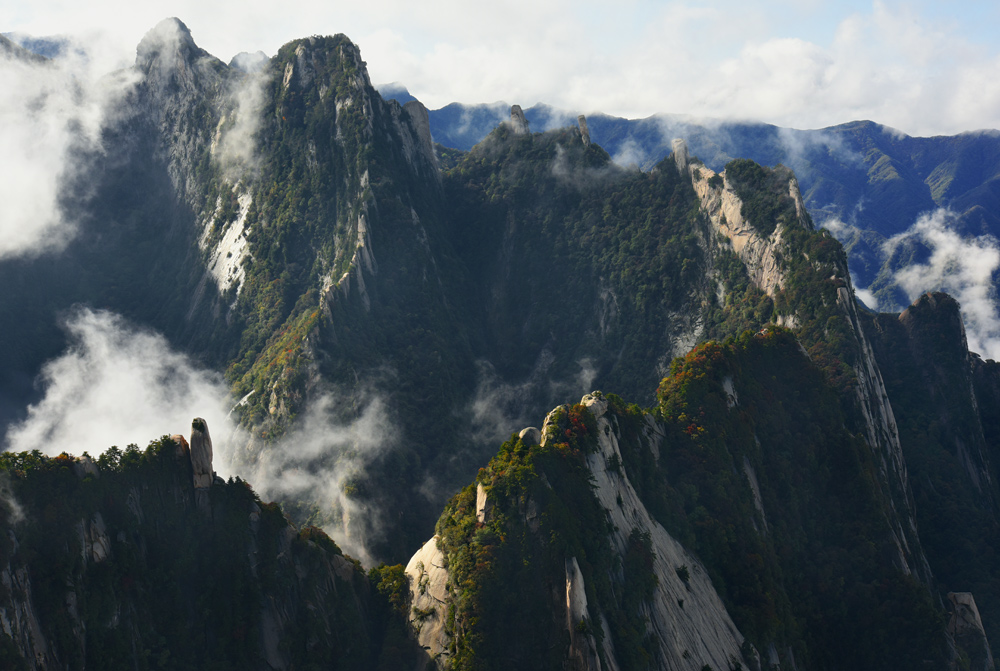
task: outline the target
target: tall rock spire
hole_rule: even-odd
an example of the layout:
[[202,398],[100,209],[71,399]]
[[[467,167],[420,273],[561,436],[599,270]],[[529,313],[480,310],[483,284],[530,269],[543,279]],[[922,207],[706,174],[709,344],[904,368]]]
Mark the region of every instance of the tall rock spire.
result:
[[529,126],[521,107],[518,105],[512,105],[510,113],[510,122],[512,129],[515,134],[522,135],[529,133]]
[[190,453],[193,470],[194,485],[197,490],[210,487],[214,478],[213,465],[213,449],[212,442],[206,421],[201,418],[195,418],[192,423],[190,446]]

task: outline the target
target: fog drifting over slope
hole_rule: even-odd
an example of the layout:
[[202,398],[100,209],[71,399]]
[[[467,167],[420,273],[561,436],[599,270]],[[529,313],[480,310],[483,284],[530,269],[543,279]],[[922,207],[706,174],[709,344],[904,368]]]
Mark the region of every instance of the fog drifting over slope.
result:
[[[29,407],[27,417],[9,429],[5,448],[16,451],[39,449],[50,456],[65,452],[78,455],[85,451],[96,457],[113,444],[122,447],[132,443],[145,447],[148,442],[165,434],[189,434],[192,418],[205,417],[217,442],[224,443],[226,419],[229,412],[228,387],[221,375],[197,366],[185,355],[173,350],[163,336],[130,324],[113,313],[82,308],[70,314],[63,324],[71,342],[67,352],[44,364],[38,383],[45,393],[41,401]],[[216,445],[216,471],[228,475],[225,445]]]
[[75,231],[74,223],[64,217],[60,201],[62,185],[81,169],[79,154],[100,150],[100,132],[105,119],[117,109],[117,104],[135,80],[130,73],[119,72],[112,76],[104,76],[108,65],[98,45],[92,45],[85,56],[81,50],[70,49],[57,61],[31,61],[0,54],[0,183],[0,201],[3,205],[3,215],[0,219],[0,259],[58,251],[71,239]]
[[206,419],[214,442],[214,469],[222,478],[237,474],[252,484],[264,500],[305,500],[341,517],[325,529],[348,553],[369,565],[375,560],[366,548],[379,532],[380,509],[359,504],[346,493],[351,479],[363,473],[373,460],[398,441],[398,431],[387,414],[385,402],[373,392],[351,400],[346,421],[341,406],[347,397],[331,391],[318,396],[306,407],[294,429],[262,452],[256,464],[236,463],[236,453],[250,437],[234,423],[233,402],[223,376],[202,366],[188,356],[173,349],[162,335],[135,325],[110,312],[80,307],[63,321],[71,343],[65,353],[45,364],[38,381],[44,398],[28,408],[26,419],[9,427],[4,448],[15,451],[39,450],[51,456],[61,453],[99,455],[112,445],[122,448],[133,442],[143,449],[153,438],[178,433],[188,438],[193,417]]

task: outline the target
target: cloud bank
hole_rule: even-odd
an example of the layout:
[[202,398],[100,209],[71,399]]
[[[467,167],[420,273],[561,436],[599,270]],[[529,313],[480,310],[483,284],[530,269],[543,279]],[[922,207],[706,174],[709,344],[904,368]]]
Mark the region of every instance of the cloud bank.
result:
[[[96,457],[112,445],[123,447],[133,442],[141,446],[165,434],[190,434],[191,419],[201,417],[207,421],[214,441],[214,470],[222,477],[238,474],[253,485],[263,500],[295,501],[317,507],[329,523],[322,525],[345,551],[369,565],[374,561],[366,547],[379,534],[381,510],[352,495],[353,488],[376,458],[398,443],[398,433],[380,396],[363,393],[359,399],[336,393],[324,393],[308,405],[292,431],[276,443],[265,447],[256,462],[234,464],[236,451],[249,442],[249,435],[234,425],[228,385],[220,374],[202,367],[183,354],[174,350],[162,335],[136,327],[115,313],[80,307],[63,323],[71,344],[65,353],[45,364],[38,382],[44,398],[28,408],[27,418],[9,428],[4,449],[16,451],[39,450],[48,455],[88,453]],[[17,515],[16,502],[9,501],[0,479],[0,507],[7,506],[9,515]]]
[[226,436],[227,418],[230,407],[228,388],[221,375],[197,366],[189,357],[175,351],[161,335],[135,327],[113,313],[82,308],[71,314],[64,323],[71,344],[64,354],[44,365],[39,380],[44,396],[37,404],[29,406],[27,418],[9,428],[5,448],[12,451],[39,450],[48,455],[56,455],[62,452],[78,455],[85,451],[96,457],[113,444],[122,447],[132,443],[142,446],[165,434],[189,434],[192,418],[205,417],[215,440],[215,471],[228,476]]
[[82,168],[77,157],[78,153],[99,150],[101,124],[132,81],[127,76],[101,77],[99,50],[91,58],[78,49],[67,49],[63,58],[49,62],[36,62],[0,55],[0,171],[0,201],[3,205],[3,214],[0,218],[0,259],[59,251],[75,234],[75,225],[64,217],[60,203],[62,184]]
[[1000,263],[1000,242],[992,236],[962,237],[956,230],[957,216],[944,208],[922,216],[910,229],[887,240],[884,246],[885,255],[890,258],[897,247],[908,240],[925,246],[931,253],[926,262],[912,264],[896,272],[893,278],[912,301],[926,291],[941,290],[953,296],[960,304],[970,351],[979,353],[985,357],[1000,360],[1000,309],[995,282]]

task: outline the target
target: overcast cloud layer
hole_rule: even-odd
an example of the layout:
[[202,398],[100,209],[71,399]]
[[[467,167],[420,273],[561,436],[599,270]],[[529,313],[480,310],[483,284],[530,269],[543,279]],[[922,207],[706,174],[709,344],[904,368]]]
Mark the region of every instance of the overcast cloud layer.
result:
[[105,32],[102,45],[115,45],[122,63],[130,63],[140,37],[163,17],[176,15],[188,24],[197,43],[226,61],[242,50],[274,54],[281,44],[298,37],[343,32],[360,45],[374,82],[400,81],[432,109],[456,101],[472,103],[502,100],[527,106],[539,101],[587,113],[597,111],[635,118],[663,112],[760,120],[799,128],[815,128],[862,118],[871,119],[914,135],[951,134],[974,129],[1000,127],[1000,45],[1000,5],[991,0],[970,0],[961,4],[800,0],[680,2],[631,1],[614,7],[592,0],[555,0],[543,3],[515,0],[487,5],[440,0],[423,3],[383,0],[360,3],[332,3],[306,0],[285,11],[264,0],[214,3],[156,0],[138,5],[117,0],[97,0],[83,4],[60,0],[0,5],[0,30],[36,34]]

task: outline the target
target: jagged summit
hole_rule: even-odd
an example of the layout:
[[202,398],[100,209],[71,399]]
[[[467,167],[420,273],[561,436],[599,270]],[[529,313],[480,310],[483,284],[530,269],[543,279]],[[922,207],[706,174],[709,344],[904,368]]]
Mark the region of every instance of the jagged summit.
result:
[[149,75],[154,63],[159,64],[160,71],[182,70],[200,60],[205,59],[221,62],[196,44],[188,27],[179,19],[172,17],[161,21],[146,34],[137,46],[136,67]]
[[511,106],[510,113],[510,124],[512,129],[515,134],[523,135],[529,133],[529,126],[522,109],[520,106],[515,104]]

